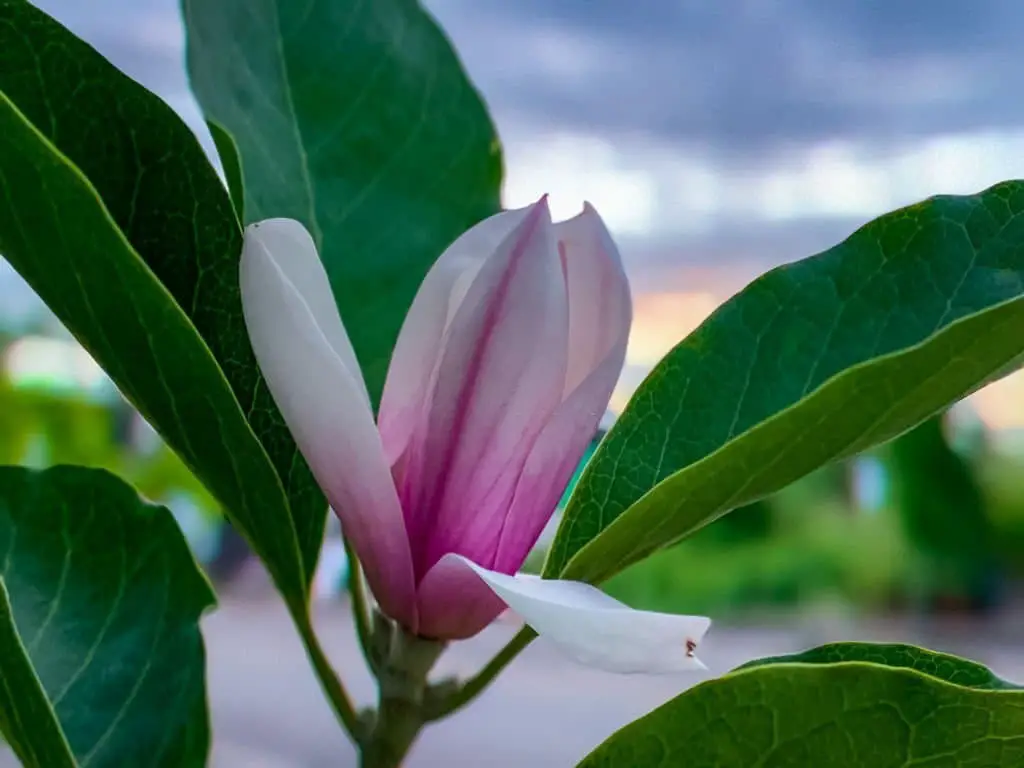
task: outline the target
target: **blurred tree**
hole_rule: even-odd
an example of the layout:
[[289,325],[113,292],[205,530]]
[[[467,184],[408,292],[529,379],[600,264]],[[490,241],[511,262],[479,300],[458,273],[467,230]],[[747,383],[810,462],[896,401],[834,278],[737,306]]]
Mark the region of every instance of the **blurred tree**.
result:
[[892,499],[906,534],[920,559],[918,595],[932,610],[951,600],[974,610],[987,610],[997,603],[1001,579],[995,554],[992,527],[987,514],[984,495],[971,465],[951,448],[945,429],[946,415],[942,414],[931,418],[891,443],[882,455],[891,477]]
[[724,544],[768,538],[775,530],[775,518],[772,499],[767,497],[735,509],[697,533],[695,537],[704,542]]

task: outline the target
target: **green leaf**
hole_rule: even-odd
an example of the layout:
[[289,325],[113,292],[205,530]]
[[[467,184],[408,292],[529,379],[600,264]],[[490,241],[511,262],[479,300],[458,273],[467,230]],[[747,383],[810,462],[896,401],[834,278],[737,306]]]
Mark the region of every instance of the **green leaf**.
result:
[[952,768],[956,766],[1011,768],[1024,764],[1024,691],[964,687],[903,667],[890,667],[858,661],[832,664],[773,664],[742,670],[697,686],[615,733],[579,764],[579,768],[622,768],[627,765],[648,768],[782,768],[812,766],[816,768]]
[[0,731],[24,767],[51,766],[55,768],[76,768],[75,760],[45,691],[34,669],[14,623],[13,611],[4,581],[0,577]]
[[209,747],[205,684],[205,654],[198,622],[202,613],[214,604],[214,597],[169,510],[142,501],[130,486],[105,471],[66,466],[40,471],[0,466],[0,583],[4,588],[0,605],[0,729],[25,766],[79,766],[92,768],[142,765],[159,767],[204,765]]
[[428,268],[450,242],[475,222],[498,211],[502,166],[500,148],[488,113],[436,22],[413,0],[222,0],[215,2],[184,0],[188,45],[188,65],[194,91],[208,119],[218,122],[235,138],[244,172],[246,220],[250,222],[272,217],[290,217],[303,222],[316,240],[374,402],[379,396],[394,343],[406,311]]
[[304,593],[300,556],[280,483],[215,361],[186,316],[130,246],[107,213],[91,184],[28,123],[4,94],[0,92],[0,253],[4,254],[117,383],[120,389],[209,487],[252,540],[279,584],[298,601]]
[[670,352],[643,383],[590,462],[567,509],[546,563],[545,574],[600,582],[661,547],[673,543],[734,508],[775,492],[821,465],[891,439],[977,388],[1021,356],[1024,342],[1024,184],[1014,180],[972,196],[940,196],[880,217],[825,253],[768,272],[717,310],[705,323]]
[[801,653],[757,659],[740,666],[738,670],[780,663],[829,664],[844,662],[865,662],[890,667],[911,669],[926,675],[963,687],[985,690],[1016,690],[1022,687],[997,677],[992,671],[983,665],[973,661],[907,644],[881,644],[861,642],[837,642],[810,649]]
[[[307,580],[314,571],[324,530],[326,503],[272,401],[257,368],[244,325],[238,283],[241,231],[227,193],[193,134],[165,103],[117,70],[89,46],[25,0],[0,0],[0,90],[42,136],[16,128],[18,148],[31,146],[24,158],[3,157],[7,196],[0,235],[0,250],[94,355],[140,409],[210,487],[279,577],[292,568],[297,535]],[[295,522],[294,532],[264,453],[239,421],[239,406],[281,477]],[[53,170],[57,150],[68,169]],[[238,404],[230,402],[222,380],[226,378]],[[14,154],[14,139],[6,139],[4,152]],[[69,205],[94,209],[87,213],[67,210]],[[88,186],[70,170],[72,164],[89,182]],[[20,175],[30,164],[34,168],[25,182]]]
[[244,213],[244,189],[241,164],[239,159],[237,146],[232,136],[222,126],[210,119],[207,124],[223,167],[233,207],[240,222],[245,220]]

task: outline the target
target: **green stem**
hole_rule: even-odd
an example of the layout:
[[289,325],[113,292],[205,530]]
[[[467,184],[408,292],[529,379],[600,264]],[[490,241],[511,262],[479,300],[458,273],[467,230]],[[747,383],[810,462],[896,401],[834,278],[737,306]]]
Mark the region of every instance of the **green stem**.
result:
[[297,606],[289,605],[290,611],[324,694],[328,700],[339,722],[357,745],[363,741],[365,727],[355,709],[349,696],[336,672],[331,665],[320,643],[312,624],[307,606],[303,605]]
[[428,690],[424,710],[424,722],[431,722],[447,717],[481,694],[502,670],[518,656],[537,635],[530,627],[524,626],[477,674],[454,689],[444,691],[439,685]]
[[370,651],[372,639],[370,625],[370,613],[362,568],[357,556],[348,539],[344,538],[344,546],[350,569],[349,588],[357,637],[364,657],[371,670],[375,672],[374,660]]
[[419,707],[415,702],[399,699],[382,699],[376,714],[375,725],[360,754],[360,768],[398,768],[409,751],[423,725]]
[[445,647],[445,643],[417,637],[396,628],[388,654],[377,673],[380,692],[379,705],[361,750],[360,768],[398,768],[408,752],[426,721],[423,716],[428,674]]

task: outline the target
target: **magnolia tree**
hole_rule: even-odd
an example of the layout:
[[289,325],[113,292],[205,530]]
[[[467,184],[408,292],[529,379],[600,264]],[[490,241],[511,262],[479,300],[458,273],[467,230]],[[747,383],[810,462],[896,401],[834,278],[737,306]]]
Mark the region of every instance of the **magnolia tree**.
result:
[[[594,208],[553,224],[544,198],[521,210],[501,210],[502,153],[490,117],[442,33],[414,0],[185,0],[189,71],[227,179],[226,188],[193,135],[169,107],[25,0],[0,0],[0,250],[210,491],[265,564],[297,630],[326,698],[367,768],[399,766],[423,728],[471,703],[539,632],[573,661],[619,673],[695,670],[708,619],[630,610],[596,586],[633,563],[826,464],[892,439],[1020,364],[1024,341],[1024,184],[1010,181],[968,197],[936,197],[882,217],[825,252],[771,271],[729,300],[658,363],[599,447],[575,489],[539,576],[517,575],[594,432],[622,366],[631,318],[630,294],[614,243]],[[109,473],[70,465],[37,471],[0,467],[0,730],[25,766],[194,766],[206,763],[210,742],[201,618],[215,599],[170,515]],[[1024,694],[973,662],[909,646],[838,643],[786,658],[762,659],[699,684],[609,737],[580,766],[1018,766],[1024,764]],[[329,507],[340,516],[354,566],[352,600],[358,637],[379,691],[374,706],[358,712],[322,649],[310,617],[310,591]],[[429,673],[450,644],[474,636],[507,606],[524,619],[525,628],[473,677],[436,680]]]

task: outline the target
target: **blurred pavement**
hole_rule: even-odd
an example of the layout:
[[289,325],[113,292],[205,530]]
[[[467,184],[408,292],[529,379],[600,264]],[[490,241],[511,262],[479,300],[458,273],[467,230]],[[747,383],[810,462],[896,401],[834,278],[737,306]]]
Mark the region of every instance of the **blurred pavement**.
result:
[[[569,768],[616,729],[704,678],[694,675],[666,677],[622,676],[594,672],[567,662],[540,639],[528,648],[478,701],[450,719],[425,730],[405,768],[518,768],[522,766]],[[258,594],[228,590],[218,610],[205,619],[210,695],[215,737],[212,764],[215,768],[355,768],[355,755],[324,701],[284,610],[261,589]],[[979,659],[1010,680],[1024,680],[1024,655],[1020,651],[1024,628],[1024,610],[1018,609],[982,628],[976,623],[951,621],[928,625],[910,620],[857,622],[843,615],[785,622],[777,618],[762,626],[712,626],[699,655],[718,674],[752,658],[788,652],[837,639],[860,639],[915,642]],[[318,624],[324,644],[355,698],[369,704],[373,687],[364,670],[345,602],[323,604],[317,609]],[[516,625],[500,621],[474,640],[452,648],[439,664],[438,673],[469,672],[484,663],[515,631]],[[0,756],[0,767],[15,764]]]
[[[704,678],[694,675],[665,677],[621,676],[594,672],[567,662],[540,639],[526,649],[484,695],[460,713],[425,730],[406,764],[407,768],[518,768],[522,765],[569,768],[615,730]],[[228,597],[206,622],[210,689],[215,737],[214,768],[312,768],[356,766],[355,755],[325,705],[284,611],[268,598],[245,601]],[[938,625],[917,621],[857,622],[837,616],[786,622],[775,619],[775,626],[739,627],[714,626],[702,646],[701,658],[718,674],[752,658],[789,652],[838,639],[915,642],[981,660],[1005,678],[1024,681],[1024,655],[1020,651],[1024,628],[1024,611],[1017,610],[981,629],[976,622],[944,620]],[[355,698],[369,704],[373,687],[363,668],[345,603],[322,605],[317,614],[322,639]],[[450,649],[438,667],[438,673],[469,672],[484,663],[514,632],[517,626],[502,621],[471,641]]]

